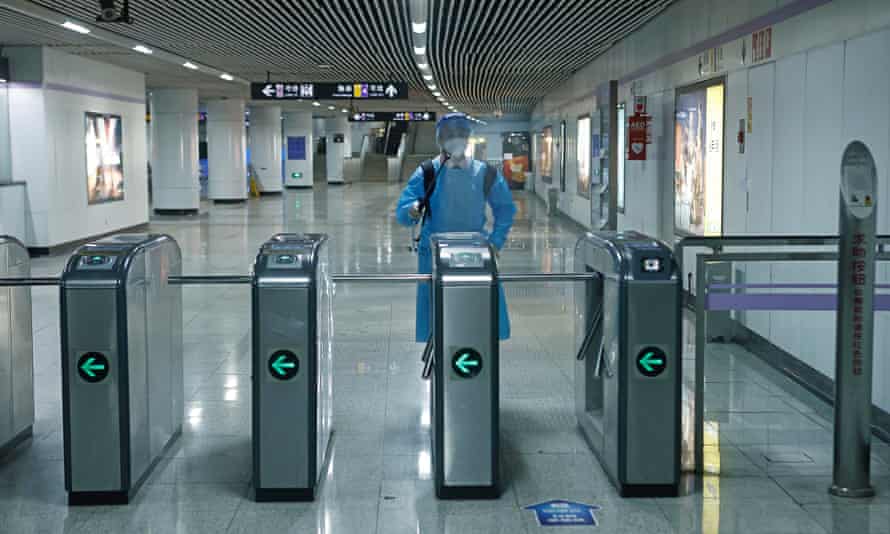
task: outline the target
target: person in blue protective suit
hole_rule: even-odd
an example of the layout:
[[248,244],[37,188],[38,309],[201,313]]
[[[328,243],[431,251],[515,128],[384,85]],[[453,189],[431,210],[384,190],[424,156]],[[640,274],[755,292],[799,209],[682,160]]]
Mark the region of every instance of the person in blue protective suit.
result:
[[[466,154],[472,132],[472,122],[462,113],[449,113],[439,120],[436,129],[436,139],[442,153],[433,160],[425,163],[415,171],[401,195],[396,208],[396,217],[399,223],[406,226],[422,223],[418,246],[418,269],[420,273],[432,273],[432,260],[430,238],[432,234],[447,232],[481,232],[498,251],[502,248],[513,223],[516,210],[510,190],[501,173],[488,168],[487,164],[470,158]],[[429,282],[418,283],[416,318],[416,342],[426,342],[430,333],[431,298]],[[510,337],[510,325],[503,291],[499,286],[499,336],[502,340]],[[485,203],[491,206],[495,223],[490,233],[485,230],[486,216]],[[431,189],[429,196],[426,189]]]

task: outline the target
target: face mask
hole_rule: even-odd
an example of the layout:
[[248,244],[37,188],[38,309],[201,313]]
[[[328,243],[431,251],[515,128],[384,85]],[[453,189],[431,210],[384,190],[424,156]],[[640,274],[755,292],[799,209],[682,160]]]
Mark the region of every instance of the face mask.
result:
[[463,138],[453,138],[444,142],[443,149],[454,158],[459,159],[464,157],[467,146],[467,140]]

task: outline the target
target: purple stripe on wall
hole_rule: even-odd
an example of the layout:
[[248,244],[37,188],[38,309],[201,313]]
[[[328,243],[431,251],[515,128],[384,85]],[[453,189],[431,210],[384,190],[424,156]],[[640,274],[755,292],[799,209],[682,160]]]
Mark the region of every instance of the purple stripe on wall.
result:
[[114,94],[101,91],[54,83],[46,83],[43,88],[47,89],[65,92],[73,94],[103,98],[125,102],[140,104],[145,104],[145,97],[139,98]]
[[[833,289],[837,287],[837,284],[829,283],[777,283],[773,284],[767,283],[753,283],[751,284],[713,284],[707,285],[708,289],[724,290],[729,289]],[[890,284],[875,284],[875,288],[885,289],[890,288]]]
[[[713,293],[706,296],[705,308],[712,311],[747,310],[776,311],[837,311],[837,294],[743,294]],[[874,295],[874,311],[890,311],[890,295]]]

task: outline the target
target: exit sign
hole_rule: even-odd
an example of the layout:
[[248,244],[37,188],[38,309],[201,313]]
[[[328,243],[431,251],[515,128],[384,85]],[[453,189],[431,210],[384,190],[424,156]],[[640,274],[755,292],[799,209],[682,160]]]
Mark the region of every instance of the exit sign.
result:
[[293,179],[298,179],[302,178],[302,173],[300,172],[294,172],[289,176]]

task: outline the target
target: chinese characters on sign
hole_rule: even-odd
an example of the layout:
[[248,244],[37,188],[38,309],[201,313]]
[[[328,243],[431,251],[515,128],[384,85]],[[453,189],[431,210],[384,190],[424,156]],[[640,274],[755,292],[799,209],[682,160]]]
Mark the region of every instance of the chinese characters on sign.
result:
[[853,259],[851,263],[851,282],[854,288],[854,301],[852,321],[853,325],[852,357],[853,375],[862,375],[863,350],[864,308],[864,288],[867,283],[866,262],[866,241],[864,233],[858,233],[853,236],[851,255]]
[[768,60],[772,58],[772,27],[768,27],[757,31],[752,34],[752,61],[755,63]]
[[258,82],[251,84],[251,93],[252,99],[259,100],[344,99],[404,99],[408,97],[408,88],[406,83],[400,82],[338,82],[334,83],[294,82]]

